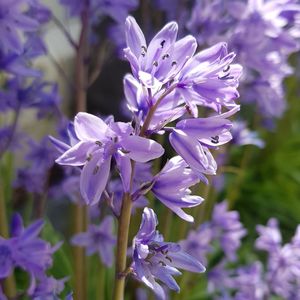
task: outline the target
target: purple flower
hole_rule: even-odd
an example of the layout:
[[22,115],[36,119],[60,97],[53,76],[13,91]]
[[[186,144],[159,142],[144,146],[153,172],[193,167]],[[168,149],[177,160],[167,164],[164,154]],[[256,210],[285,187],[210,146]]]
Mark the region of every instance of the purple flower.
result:
[[[16,54],[10,51],[8,53],[4,53],[0,48],[0,69],[12,74],[18,75],[20,76],[37,77],[41,75],[41,72],[30,67],[28,63],[27,58],[23,55]],[[3,92],[1,90],[0,92],[1,97]]]
[[132,266],[134,273],[139,280],[152,289],[159,299],[165,299],[165,293],[162,287],[155,281],[158,280],[173,290],[178,292],[181,290],[172,276],[176,275],[182,274],[176,269],[179,268],[198,273],[204,272],[205,268],[195,259],[193,257],[182,251],[180,245],[175,243],[168,243],[163,241],[163,237],[155,230],[158,223],[157,218],[153,210],[149,208],[145,208],[142,217],[142,222],[139,230],[133,241],[133,262]]
[[282,239],[280,231],[278,225],[278,221],[275,219],[270,219],[267,224],[267,226],[257,225],[257,230],[259,234],[259,236],[256,241],[255,245],[257,249],[259,249],[267,251],[270,253],[275,252],[273,251],[278,251],[281,246]]
[[5,52],[9,51],[13,51],[15,53],[20,54],[23,49],[20,37],[19,29],[25,32],[30,31],[36,30],[39,24],[35,19],[29,17],[24,14],[24,5],[27,6],[26,1],[22,0],[17,0],[13,1],[9,0],[0,0],[0,32],[1,38],[0,45],[0,49]]
[[[138,107],[149,108],[155,103],[162,93],[170,89],[175,89],[175,96],[171,97],[171,101],[181,101],[182,105],[185,101],[188,110],[193,116],[197,116],[197,105],[205,105],[214,108],[220,112],[221,106],[231,107],[235,106],[234,101],[239,95],[236,89],[238,85],[238,81],[241,74],[241,66],[232,64],[235,54],[227,52],[227,45],[223,42],[201,52],[194,56],[197,46],[195,38],[191,36],[187,36],[177,41],[176,42],[178,27],[177,23],[171,22],[164,26],[155,36],[147,46],[145,38],[140,28],[133,17],[128,17],[125,24],[126,28],[125,32],[126,34],[127,48],[124,50],[125,56],[130,63],[132,71],[134,76],[144,88],[151,90],[151,94],[157,96],[152,98],[139,92],[136,102]],[[137,89],[134,84],[131,83],[131,90]],[[130,84],[127,90],[130,90]]]
[[237,290],[236,294],[234,299],[239,300],[260,300],[267,299],[268,293],[268,288],[264,279],[263,267],[260,262],[255,262],[250,265],[245,267],[241,267],[237,269],[234,276],[229,281],[228,285],[233,289]]
[[157,198],[165,205],[169,208],[180,217],[185,220],[191,222],[194,220],[192,216],[185,213],[181,208],[187,208],[196,206],[202,203],[204,199],[199,196],[195,195],[191,195],[191,190],[188,188],[194,185],[200,181],[199,177],[190,169],[184,160],[181,157],[177,156],[169,160],[159,174],[156,175],[153,181],[154,183],[152,189],[152,191]]
[[[144,196],[143,189],[143,185],[145,185],[153,179],[153,176],[151,172],[151,163],[136,163],[133,174],[132,186],[133,202],[132,213],[134,213],[136,208],[143,208],[148,205],[148,199]],[[124,194],[124,187],[121,180],[117,179],[110,181],[108,189],[112,196],[112,207],[115,214],[119,216],[120,214],[123,196]]]
[[232,133],[233,138],[232,142],[237,145],[254,145],[260,148],[263,148],[265,144],[263,140],[259,138],[257,132],[249,130],[247,127],[246,122],[242,121],[235,121],[233,122]]
[[232,9],[230,8],[234,5],[234,1],[212,0],[196,0],[194,6],[191,11],[191,16],[187,23],[187,27],[196,37],[199,45],[212,45],[217,42],[224,40],[226,37],[226,32],[231,29],[235,25],[235,21],[231,14]]
[[184,66],[178,77],[178,88],[188,107],[192,115],[196,117],[198,114],[197,105],[207,106],[214,109],[220,113],[222,106],[229,108],[237,107],[234,101],[239,95],[237,89],[242,70],[241,66],[237,64],[232,64],[235,57],[234,53],[228,53],[226,43],[220,43],[200,52],[188,61]]
[[267,270],[266,279],[271,292],[285,299],[294,299],[294,291],[299,290],[300,262],[300,253],[298,241],[298,229],[291,242],[281,246],[282,241],[282,237],[279,229],[277,219],[270,219],[266,226],[259,225],[257,228],[259,235],[255,245],[257,249],[264,250],[268,252]]
[[11,274],[14,267],[20,267],[33,276],[39,278],[44,276],[45,272],[52,264],[52,254],[58,248],[56,247],[52,248],[50,244],[37,237],[41,231],[44,223],[40,220],[33,223],[25,229],[23,227],[23,223],[21,218],[19,215],[15,215],[12,222],[12,237],[9,239],[0,238],[0,278],[4,278]]
[[30,287],[27,293],[29,295],[31,299],[36,300],[59,300],[58,295],[63,291],[65,287],[65,282],[69,279],[67,278],[63,278],[58,280],[51,276],[51,277],[44,276],[43,278],[40,278],[38,284],[35,279],[32,279]]
[[204,223],[206,224],[201,225],[198,230],[194,230],[189,232],[187,238],[179,243],[181,245],[183,250],[190,254],[206,265],[207,263],[207,255],[211,252],[213,252],[213,248],[212,244],[214,236],[214,231],[212,227],[211,227],[209,223]]
[[170,142],[175,150],[186,162],[192,169],[195,172],[199,174],[216,174],[217,165],[212,155],[209,150],[209,147],[213,149],[230,141],[232,137],[229,131],[232,125],[230,121],[226,118],[235,113],[240,107],[236,107],[229,111],[223,114],[207,118],[189,119],[178,122],[169,137]]
[[48,137],[44,137],[41,141],[37,142],[33,140],[29,139],[28,143],[29,149],[29,153],[25,154],[25,159],[30,164],[22,168],[18,169],[17,176],[14,186],[25,188],[27,191],[32,192],[40,193],[44,192],[49,179],[49,171],[54,164],[55,160],[55,155],[52,148],[49,144]]
[[146,162],[162,155],[164,151],[162,147],[154,141],[135,135],[133,129],[129,123],[113,122],[107,124],[98,117],[85,113],[79,113],[75,118],[74,127],[76,135],[79,141],[74,144],[55,161],[61,165],[79,166],[83,166],[80,181],[80,185],[81,193],[87,204],[94,204],[98,202],[109,178],[111,158],[115,158],[119,167],[125,191],[129,191],[131,168],[130,159],[139,162]]
[[147,44],[144,35],[133,17],[131,16],[126,19],[125,28],[127,47],[124,51],[126,57],[130,63],[134,76],[139,79],[144,85],[150,88],[161,85],[167,82],[177,74],[188,60],[195,53],[197,45],[195,40],[192,36],[188,36],[176,42],[178,27],[177,22],[171,22],[164,26],[155,36],[151,41],[147,47]]
[[111,267],[113,263],[113,257],[114,253],[113,249],[116,243],[116,239],[113,234],[113,218],[107,215],[100,225],[90,225],[88,231],[83,233],[79,233],[72,238],[72,244],[86,248],[87,255],[91,255],[97,252],[103,262],[107,267]]
[[222,203],[216,204],[213,211],[212,220],[212,225],[214,229],[217,234],[217,238],[219,239],[220,245],[229,260],[236,260],[236,252],[239,248],[241,244],[241,239],[246,235],[247,231],[243,226],[239,219],[239,213],[236,211],[228,211],[227,202],[223,201]]

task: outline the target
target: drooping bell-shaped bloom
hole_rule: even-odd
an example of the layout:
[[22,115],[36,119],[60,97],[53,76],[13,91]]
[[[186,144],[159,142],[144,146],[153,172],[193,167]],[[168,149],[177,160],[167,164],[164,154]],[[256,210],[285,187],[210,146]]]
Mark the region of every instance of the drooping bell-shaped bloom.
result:
[[4,278],[11,274],[14,267],[19,267],[29,273],[33,276],[38,278],[44,276],[45,272],[52,264],[52,255],[58,247],[52,248],[49,243],[39,238],[38,237],[43,227],[43,221],[36,221],[24,229],[22,220],[19,215],[15,215],[12,221],[12,237],[8,239],[0,238],[0,278]]
[[153,210],[149,208],[145,208],[142,217],[142,221],[138,232],[133,241],[133,262],[132,266],[135,276],[151,289],[152,289],[159,299],[165,299],[165,293],[162,287],[155,281],[158,280],[169,288],[178,292],[180,291],[180,288],[173,277],[181,274],[177,269],[178,268],[198,273],[201,273],[205,271],[203,265],[190,255],[181,250],[180,244],[164,242],[162,236],[155,230],[158,223],[156,215]]
[[157,174],[153,180],[154,184],[153,183],[152,191],[157,198],[165,205],[169,208],[180,217],[186,221],[193,222],[193,217],[184,212],[181,208],[187,208],[194,207],[201,204],[204,200],[199,196],[195,195],[191,195],[191,190],[188,188],[194,185],[200,181],[199,176],[189,168],[186,162],[181,158],[182,157],[177,156],[169,160],[161,171]]
[[111,159],[114,157],[120,170],[125,192],[129,190],[131,169],[130,159],[139,162],[146,162],[162,155],[164,150],[157,142],[135,135],[134,131],[129,123],[115,122],[112,121],[108,124],[97,117],[87,113],[78,113],[74,122],[74,129],[78,142],[74,141],[74,144],[61,155],[56,161],[59,164],[73,166],[83,166],[80,179],[80,187],[83,198],[87,204],[94,204],[99,201],[102,193],[106,186],[110,172]]
[[80,233],[76,235],[72,239],[72,244],[86,248],[86,254],[91,255],[97,252],[104,264],[109,267],[112,266],[113,262],[114,253],[113,249],[116,243],[116,239],[113,233],[113,218],[110,216],[106,216],[104,220],[102,221],[100,225],[90,225],[87,232]]
[[239,110],[239,107],[236,107],[225,113],[206,118],[188,119],[178,122],[169,137],[170,142],[175,150],[186,162],[192,169],[195,172],[199,174],[216,174],[217,165],[212,155],[209,150],[211,148],[213,149],[228,142],[233,138],[229,130],[232,126],[231,122],[226,118],[229,117]]

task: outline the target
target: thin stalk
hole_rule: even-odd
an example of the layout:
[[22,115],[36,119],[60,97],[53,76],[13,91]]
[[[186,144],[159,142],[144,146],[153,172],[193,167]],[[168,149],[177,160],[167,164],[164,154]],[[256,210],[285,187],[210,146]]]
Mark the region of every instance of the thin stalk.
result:
[[156,102],[151,108],[148,113],[143,125],[140,132],[140,136],[145,136],[147,130],[154,115],[157,108],[163,99],[175,89],[177,85],[176,84],[172,86],[161,95]]
[[71,46],[75,49],[78,49],[79,47],[74,40],[71,35],[62,23],[57,17],[53,15],[52,18],[52,20],[57,26],[65,36],[69,42]]
[[248,164],[250,160],[252,152],[251,148],[248,145],[248,148],[244,151],[240,166],[240,170],[235,180],[234,187],[231,188],[228,193],[227,197],[228,205],[228,209],[232,209],[234,206],[236,202],[239,197],[246,172],[245,171]]
[[200,205],[198,207],[195,212],[195,225],[198,226],[203,223],[203,222],[205,219],[205,213],[209,205],[210,200],[211,200],[209,196],[210,196],[211,190],[211,180],[209,179],[208,178],[209,182],[205,187],[203,194],[204,202]]
[[128,244],[128,237],[130,224],[131,214],[132,203],[130,193],[125,193],[123,199],[122,204],[121,213],[118,226],[117,251],[116,258],[116,274],[114,291],[114,295],[113,300],[124,300],[125,278],[124,273],[126,269],[127,248]]
[[[77,112],[86,111],[87,86],[88,78],[87,62],[88,50],[88,4],[83,11],[81,17],[81,22],[82,24],[80,36],[76,54],[75,71],[75,83],[76,91],[75,89],[76,110]],[[80,247],[74,247],[74,263],[75,279],[74,300],[87,300],[87,283],[86,268],[87,268],[84,248]],[[87,225],[87,208],[78,202],[75,206],[74,211],[74,234],[86,231]]]
[[[1,236],[5,238],[9,238],[8,222],[5,201],[3,191],[2,183],[0,181],[0,236]],[[12,298],[16,296],[16,285],[14,275],[14,273],[7,278],[5,279],[3,284],[4,290],[5,295]]]
[[164,207],[164,211],[165,215],[162,230],[162,235],[163,235],[165,240],[168,240],[170,231],[170,229],[172,226],[172,219],[173,213],[168,207]]
[[[87,285],[86,276],[86,264],[85,249],[82,247],[74,247],[73,251],[74,267],[75,278],[74,299],[77,300],[83,300],[87,299],[86,289]],[[86,219],[87,211],[86,207],[77,203],[74,208],[74,234],[82,232],[86,230]]]
[[105,267],[99,260],[98,265],[99,270],[98,275],[98,284],[96,288],[96,299],[99,300],[105,300],[105,283],[106,277],[105,279],[106,273]]

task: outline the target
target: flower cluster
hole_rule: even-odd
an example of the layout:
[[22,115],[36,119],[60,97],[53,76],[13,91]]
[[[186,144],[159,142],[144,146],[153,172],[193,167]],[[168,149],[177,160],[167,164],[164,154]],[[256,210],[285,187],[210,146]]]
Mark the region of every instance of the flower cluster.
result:
[[[240,109],[234,100],[239,96],[237,89],[242,70],[241,66],[233,63],[235,53],[228,53],[226,43],[219,43],[196,54],[197,43],[195,37],[187,36],[177,41],[178,24],[174,22],[167,23],[148,44],[141,29],[133,17],[128,17],[125,23],[126,47],[123,52],[131,67],[132,73],[124,77],[124,91],[128,108],[132,115],[132,122],[115,122],[111,116],[105,120],[90,114],[82,112],[78,113],[68,130],[69,139],[67,143],[51,137],[53,143],[61,154],[55,161],[59,164],[73,167],[80,172],[80,192],[85,203],[89,205],[107,204],[114,215],[121,219],[124,198],[129,196],[133,207],[146,206],[145,195],[151,191],[156,198],[181,218],[189,222],[195,221],[192,216],[183,211],[184,208],[194,207],[202,203],[202,197],[193,194],[190,188],[201,181],[208,183],[206,175],[216,175],[217,165],[211,152],[232,139],[230,131],[232,124],[229,118]],[[133,269],[137,277],[163,298],[163,289],[156,283],[155,278],[163,282],[171,289],[180,290],[171,276],[178,274],[177,266],[201,273],[205,269],[181,251],[179,245],[163,242],[163,238],[154,231],[157,224],[155,213],[151,209],[145,208],[141,228],[133,242]],[[111,250],[115,242],[110,234],[112,226],[110,217],[106,217],[101,225],[92,225],[86,233],[81,233],[73,238],[73,244],[87,247],[87,254],[98,252],[107,265],[112,263]],[[163,168],[153,175],[148,170],[150,161],[164,155],[164,148],[150,137],[156,134],[169,135],[169,142],[178,155],[168,160]],[[198,117],[200,106],[211,112],[208,117]]]
[[223,251],[227,259],[231,261],[236,260],[236,252],[239,248],[241,244],[241,239],[246,235],[246,231],[239,219],[239,215],[237,211],[228,211],[227,206],[227,202],[223,201],[215,206],[212,215],[212,220],[201,225],[200,225],[198,229],[190,231],[187,239],[182,241],[181,244],[184,250],[190,253],[201,261],[207,261],[207,256],[215,250],[212,246],[213,242],[218,244],[219,249]]
[[[261,300],[276,296],[286,299],[298,299],[299,295],[299,268],[300,264],[299,243],[299,226],[294,236],[289,243],[282,245],[282,237],[276,219],[270,219],[266,226],[258,225],[257,230],[259,235],[255,243],[255,249],[266,251],[267,255],[266,267],[264,267],[262,262],[258,260],[250,262],[248,265],[234,267],[232,260],[236,260],[236,253],[239,249],[241,245],[241,238],[245,236],[246,232],[239,220],[239,215],[237,211],[228,211],[226,201],[216,205],[214,209],[211,221],[203,224],[196,230],[190,232],[186,240],[180,243],[183,250],[189,253],[201,261],[206,262],[214,262],[208,272],[208,292],[214,296],[214,299],[254,300]],[[220,255],[220,249],[223,255]]]
[[283,79],[291,73],[291,69],[287,62],[290,54],[299,50],[299,37],[300,29],[299,25],[300,7],[299,2],[295,0],[270,0],[254,1],[250,0],[246,1],[225,1],[215,0],[213,1],[196,1],[195,5],[192,10],[191,18],[187,24],[189,30],[196,35],[198,42],[202,45],[211,45],[217,41],[224,40],[228,42],[229,48],[234,50],[237,53],[238,59],[245,69],[241,87],[244,102],[256,102],[261,113],[266,119],[270,119],[282,116],[286,106],[283,85]]
[[52,254],[61,246],[59,244],[53,247],[47,242],[38,237],[44,225],[41,220],[36,221],[26,228],[23,227],[23,222],[20,216],[17,214],[12,218],[11,234],[11,238],[6,239],[0,236],[0,278],[3,279],[7,278],[13,271],[17,267],[22,269],[30,275],[31,283],[27,293],[34,299],[39,296],[40,297],[54,296],[59,294],[64,288],[64,283],[67,279],[56,280],[52,277],[47,276],[46,272],[52,265]]
[[[98,118],[86,113],[80,113],[75,117],[73,142],[71,146],[63,145],[56,139],[55,143],[64,153],[55,161],[60,164],[74,166],[83,166],[80,184],[82,196],[87,204],[95,204],[99,201],[109,179],[111,167],[111,159],[114,159],[120,174],[125,192],[130,191],[130,179],[132,171],[130,160],[142,163],[149,161],[162,155],[164,151],[162,147],[154,141],[146,138],[152,134],[165,130],[170,131],[170,141],[176,152],[181,156],[183,160],[171,160],[166,168],[156,177],[150,186],[159,199],[179,214],[179,207],[190,207],[201,203],[197,197],[190,197],[187,188],[197,182],[197,177],[205,181],[204,174],[216,174],[216,164],[209,150],[217,147],[229,141],[232,137],[229,131],[231,124],[227,118],[239,110],[239,106],[234,103],[234,99],[238,96],[237,87],[241,71],[241,66],[232,64],[234,53],[227,53],[226,44],[221,43],[194,56],[196,48],[196,41],[193,37],[188,36],[176,42],[177,26],[175,22],[167,24],[152,40],[147,47],[144,35],[136,22],[131,16],[126,19],[126,38],[128,47],[123,51],[131,66],[134,75],[126,75],[124,79],[124,86],[128,107],[134,116],[135,129],[130,123],[114,122],[111,118],[105,122]],[[172,198],[162,200],[164,193],[162,189],[163,181],[169,181],[174,174],[187,177],[179,194]],[[198,114],[198,106],[206,106],[212,108],[220,114],[207,118],[196,118]],[[185,113],[193,117],[178,122],[175,127],[166,127],[167,124],[185,115]],[[230,108],[229,112],[221,113],[222,107]],[[174,199],[182,199],[182,205]],[[170,167],[175,161],[177,166]]]

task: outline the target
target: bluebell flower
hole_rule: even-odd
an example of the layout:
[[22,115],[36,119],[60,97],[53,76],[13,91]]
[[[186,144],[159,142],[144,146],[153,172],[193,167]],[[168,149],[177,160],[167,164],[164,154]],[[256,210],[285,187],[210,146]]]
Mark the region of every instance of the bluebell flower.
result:
[[135,135],[133,129],[129,123],[113,122],[107,124],[99,118],[87,113],[79,113],[75,118],[74,126],[76,135],[79,141],[66,148],[65,152],[56,160],[57,164],[75,166],[83,166],[80,179],[80,187],[83,198],[88,204],[94,204],[99,202],[101,195],[107,184],[110,172],[111,158],[115,158],[120,170],[125,192],[129,191],[130,185],[131,168],[130,159],[139,162],[145,162],[161,156],[165,150],[157,142]]
[[219,241],[220,245],[226,256],[230,260],[236,260],[236,251],[240,248],[241,244],[241,239],[246,235],[247,231],[243,226],[243,225],[240,221],[240,217],[238,211],[229,211],[228,206],[226,200],[221,203],[215,205],[212,216],[212,225],[215,232],[215,236]]
[[89,255],[96,253],[100,256],[102,263],[108,267],[111,267],[113,263],[114,253],[113,249],[116,243],[116,238],[113,233],[113,219],[111,216],[107,216],[101,223],[100,225],[90,225],[88,231],[86,232],[76,234],[72,239],[71,244],[86,248],[86,254]]
[[66,277],[67,278],[58,279],[58,280],[51,276],[47,277],[46,275],[41,278],[39,278],[38,283],[35,278],[32,279],[31,284],[28,290],[27,291],[28,297],[29,295],[32,300],[59,300],[59,294],[63,291],[65,287],[65,282],[69,279]]
[[238,145],[254,145],[260,148],[263,148],[265,144],[263,140],[259,138],[258,133],[247,128],[246,122],[242,121],[234,121],[233,124],[232,131],[231,131],[233,138],[232,143]]
[[186,162],[181,158],[182,157],[177,156],[169,160],[163,168],[155,177],[153,181],[152,191],[155,196],[166,206],[183,219],[190,222],[194,221],[193,217],[184,212],[181,208],[187,208],[194,207],[201,204],[203,202],[203,198],[199,196],[195,195],[191,195],[191,191],[189,188],[194,185],[200,181],[199,176],[189,168]]
[[[17,54],[21,54],[23,49],[23,48],[20,36],[20,32],[35,31],[38,27],[39,23],[33,18],[28,17],[25,13],[28,8],[28,4],[23,0],[17,0],[13,1],[7,0],[0,0],[0,33],[1,37],[0,46],[0,50],[5,52],[12,51]],[[23,9],[25,5],[25,10]]]
[[[194,56],[197,46],[196,39],[192,36],[188,35],[177,41],[178,26],[176,22],[171,22],[165,25],[154,37],[148,45],[141,29],[138,25],[133,17],[128,17],[125,24],[126,28],[125,32],[126,36],[127,48],[124,49],[125,56],[130,63],[133,75],[137,79],[144,89],[150,89],[152,97],[146,95],[143,106],[151,107],[160,96],[166,91],[174,89],[177,94],[171,98],[171,101],[178,101],[181,97],[181,102],[186,104],[193,116],[197,116],[197,105],[205,105],[213,108],[219,111],[222,106],[231,107],[235,106],[234,100],[239,96],[237,88],[242,69],[240,65],[232,64],[235,54],[227,52],[227,45],[224,43],[220,43],[210,48],[200,52]],[[137,102],[141,106],[139,99]]]
[[186,162],[192,169],[192,170],[200,175],[205,174],[211,175],[216,174],[217,165],[209,149],[213,149],[228,142],[233,138],[229,130],[232,126],[231,122],[226,118],[229,117],[239,110],[238,106],[225,113],[206,118],[188,119],[178,122],[170,134],[169,139],[171,144],[175,150]]
[[152,289],[159,299],[165,299],[165,293],[163,289],[157,281],[158,280],[164,284],[169,288],[178,292],[180,291],[180,288],[173,277],[181,274],[177,269],[178,268],[198,273],[201,273],[205,271],[203,265],[194,258],[181,250],[180,244],[164,242],[163,237],[155,230],[158,223],[157,218],[153,210],[149,208],[145,208],[142,217],[142,221],[138,232],[133,241],[133,262],[132,266],[135,276],[147,286]]
[[33,223],[26,228],[23,228],[23,223],[21,218],[19,215],[15,215],[12,222],[12,237],[8,239],[0,238],[0,278],[5,278],[10,275],[15,267],[20,267],[34,277],[39,278],[44,276],[45,272],[52,264],[52,254],[56,251],[57,247],[53,247],[47,242],[38,237],[43,227],[43,222],[40,220]]

